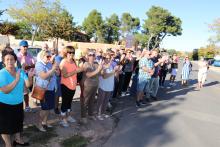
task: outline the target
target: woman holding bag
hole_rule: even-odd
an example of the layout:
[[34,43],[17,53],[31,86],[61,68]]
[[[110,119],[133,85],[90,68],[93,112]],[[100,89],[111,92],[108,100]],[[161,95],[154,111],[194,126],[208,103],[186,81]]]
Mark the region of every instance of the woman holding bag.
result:
[[50,110],[54,109],[55,105],[55,89],[57,88],[56,79],[56,71],[58,70],[58,66],[55,62],[53,65],[50,61],[51,57],[51,55],[49,51],[42,50],[39,54],[39,56],[41,60],[37,62],[35,67],[36,75],[36,85],[42,88],[45,88],[46,90],[44,98],[45,99],[41,101],[40,121],[38,128],[40,131],[45,132],[46,132],[46,127],[53,127],[47,123],[48,118],[50,111]]

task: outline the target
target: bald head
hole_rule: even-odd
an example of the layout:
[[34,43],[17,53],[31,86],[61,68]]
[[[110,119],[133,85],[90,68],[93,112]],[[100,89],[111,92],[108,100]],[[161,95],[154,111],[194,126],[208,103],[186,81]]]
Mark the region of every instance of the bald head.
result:
[[42,45],[42,49],[46,51],[50,50],[49,49],[49,47],[47,43],[45,43]]

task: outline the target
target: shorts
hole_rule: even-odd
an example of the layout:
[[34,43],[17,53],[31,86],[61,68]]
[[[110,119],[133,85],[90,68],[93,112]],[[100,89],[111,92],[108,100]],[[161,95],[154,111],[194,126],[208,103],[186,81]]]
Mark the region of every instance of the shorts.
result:
[[144,91],[146,86],[149,82],[149,80],[145,79],[138,79],[137,91],[140,92]]
[[51,91],[47,90],[45,94],[45,96],[44,100],[41,101],[41,109],[44,110],[50,110],[54,109],[55,105],[55,91]]
[[204,83],[206,79],[207,75],[207,73],[202,73],[198,72],[198,81],[202,83]]
[[171,75],[176,76],[177,74],[178,69],[174,68],[172,68]]

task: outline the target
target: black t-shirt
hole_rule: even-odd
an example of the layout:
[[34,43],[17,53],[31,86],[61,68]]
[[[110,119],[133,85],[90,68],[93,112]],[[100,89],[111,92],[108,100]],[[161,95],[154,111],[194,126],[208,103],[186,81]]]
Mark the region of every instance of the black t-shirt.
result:
[[165,63],[161,66],[161,70],[164,71],[168,71],[168,65],[169,64]]
[[172,69],[175,68],[177,69],[178,67],[178,63],[171,63],[171,67]]
[[[160,66],[154,66],[154,72],[152,76],[153,78],[157,78],[158,77],[159,67]],[[156,56],[155,58],[151,58],[151,60],[153,61],[153,65],[154,64],[158,62],[158,58]]]
[[135,74],[138,74],[139,72],[139,60],[135,60],[134,65],[134,70]]
[[[83,76],[83,72],[79,72],[78,74],[77,72],[77,82],[80,82],[82,80]],[[80,58],[79,60],[79,64],[84,63],[87,61],[83,58]]]

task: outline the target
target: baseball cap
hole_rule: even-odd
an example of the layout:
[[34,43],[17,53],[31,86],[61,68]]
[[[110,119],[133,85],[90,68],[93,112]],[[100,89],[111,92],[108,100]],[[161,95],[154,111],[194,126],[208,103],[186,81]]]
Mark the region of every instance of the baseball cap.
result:
[[22,40],[19,44],[19,46],[28,46],[28,42],[26,40]]

